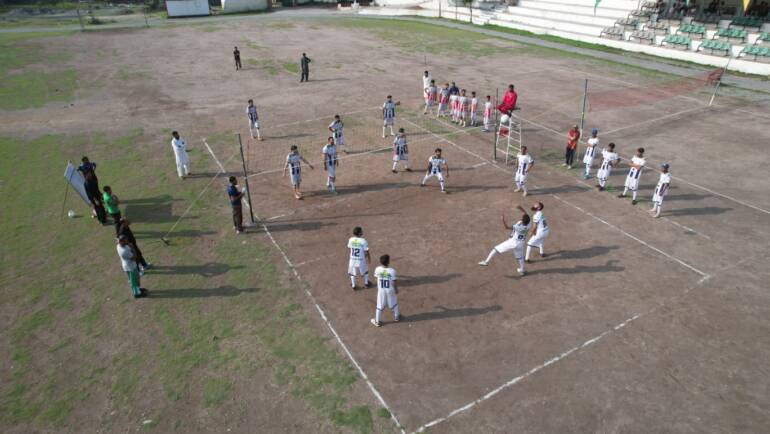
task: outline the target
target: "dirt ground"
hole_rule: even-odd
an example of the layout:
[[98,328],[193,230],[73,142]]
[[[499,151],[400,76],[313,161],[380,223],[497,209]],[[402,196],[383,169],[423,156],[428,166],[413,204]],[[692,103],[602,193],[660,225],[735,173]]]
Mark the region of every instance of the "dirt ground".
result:
[[[708,88],[640,105],[596,108],[588,112],[586,128],[598,127],[603,144],[613,140],[626,158],[639,146],[646,147],[649,170],[644,173],[637,207],[580,179],[578,168],[568,172],[558,165],[567,129],[579,119],[583,79],[589,78],[590,92],[651,87],[676,79],[498,41],[488,43],[510,54],[479,58],[474,54],[417,53],[382,35],[375,25],[350,25],[326,19],[286,22],[255,17],[253,21],[217,25],[212,31],[199,26],[87,34],[52,40],[78,52],[73,62],[86,80],[106,84],[97,91],[84,90],[75,107],[65,103],[39,109],[4,113],[0,133],[76,132],[84,129],[129,130],[142,126],[160,139],[143,150],[148,157],[168,152],[165,134],[177,128],[203,153],[199,137],[208,137],[212,153],[230,172],[240,169],[231,133],[245,133],[244,98],[257,100],[266,141],[248,144],[254,208],[354,357],[406,431],[457,432],[762,432],[770,429],[770,378],[765,361],[770,357],[770,296],[767,292],[770,203],[766,146],[767,101],[727,88],[715,107],[707,108]],[[524,199],[512,190],[512,168],[490,160],[490,135],[457,131],[453,125],[420,122],[420,74],[427,67],[438,81],[452,80],[483,95],[514,82],[519,92],[525,140],[537,161],[530,177],[531,196]],[[279,171],[287,143],[296,141],[310,151],[331,114],[363,111],[367,116],[351,114],[349,144],[356,153],[343,157],[338,173],[339,196],[324,192],[322,170],[303,171],[305,200],[296,202]],[[346,274],[346,241],[353,226],[363,226],[374,259],[387,252],[400,276],[399,303],[406,321],[374,329],[368,321],[374,315],[375,289],[350,291]],[[551,227],[544,259],[536,257],[520,277],[509,255],[498,256],[487,269],[475,264],[508,235],[499,220],[501,212],[514,219],[514,204],[542,201]],[[390,173],[390,153],[372,151],[389,145],[370,111],[390,92],[402,101],[404,114],[398,122],[410,135],[414,173]],[[441,195],[436,186],[418,187],[425,161],[435,146],[442,146],[449,164],[448,195]],[[646,214],[658,174],[653,170],[665,161],[671,163],[674,180],[660,220]],[[313,60],[309,84],[281,66],[295,61],[304,50]],[[246,69],[236,73],[230,56],[233,44],[241,48]],[[245,235],[246,242],[271,243],[258,227]],[[621,186],[626,166],[615,170],[609,184]]]

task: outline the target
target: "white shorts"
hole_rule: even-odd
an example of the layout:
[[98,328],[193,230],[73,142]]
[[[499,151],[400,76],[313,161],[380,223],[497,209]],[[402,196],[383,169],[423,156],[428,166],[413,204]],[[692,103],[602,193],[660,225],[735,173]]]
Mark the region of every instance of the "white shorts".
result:
[[258,120],[253,122],[252,123],[250,119],[249,122],[249,128],[259,130],[260,128],[259,122]]
[[383,311],[386,306],[391,310],[394,310],[398,304],[397,295],[392,288],[386,289],[378,289],[377,298],[377,310]]
[[438,172],[434,173],[430,173],[426,176],[425,180],[427,181],[429,179],[433,177],[436,177],[439,181],[440,182],[444,182],[444,178],[442,173],[441,172]]
[[659,194],[659,189],[656,187],[654,194],[652,198],[652,202],[658,205],[662,205],[663,200],[667,193],[667,191],[666,191],[662,194],[663,195]]
[[517,259],[521,259],[523,256],[525,243],[524,240],[518,240],[514,238],[509,238],[509,239],[495,246],[494,249],[499,253],[505,253],[509,251],[513,251],[514,257]]
[[334,144],[337,146],[346,146],[344,135],[341,135],[338,137],[335,136],[333,139]]
[[636,191],[638,188],[639,182],[639,178],[635,178],[630,176],[627,176],[625,183],[625,187],[632,191]]
[[467,113],[469,113],[463,110],[459,110],[461,111],[459,113],[461,118],[464,119],[467,117]]
[[336,178],[336,167],[338,166],[333,165],[331,166],[327,166],[327,169],[328,177],[332,178]]
[[408,161],[409,159],[407,152],[402,154],[394,154],[393,157],[393,161],[395,162],[404,161]]
[[291,174],[291,181],[292,185],[299,185],[301,182],[301,173],[296,173],[298,174]]
[[351,276],[362,275],[366,275],[368,272],[368,266],[366,261],[358,261],[350,260],[349,263],[348,274]]
[[592,156],[584,155],[583,159],[583,163],[587,165],[592,165],[593,163],[594,158]]
[[609,177],[613,168],[609,167],[606,169],[600,169],[597,174],[598,179],[600,179],[606,181]]
[[526,184],[527,176],[529,174],[521,174],[517,172],[515,176],[515,182],[519,184]]
[[535,235],[530,238],[527,244],[530,246],[537,247],[542,247],[544,244],[545,239],[547,238],[549,234],[549,230],[546,230],[541,232],[537,232]]
[[383,125],[386,126],[390,126],[394,125],[395,118],[385,118],[383,122]]

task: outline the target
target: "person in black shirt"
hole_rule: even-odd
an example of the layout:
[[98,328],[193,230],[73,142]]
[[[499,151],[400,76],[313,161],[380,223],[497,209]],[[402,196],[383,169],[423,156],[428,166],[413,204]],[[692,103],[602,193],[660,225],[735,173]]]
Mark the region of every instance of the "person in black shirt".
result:
[[130,221],[124,217],[120,221],[120,226],[118,230],[118,237],[122,236],[126,238],[129,244],[133,247],[136,257],[137,264],[140,268],[140,274],[143,275],[145,270],[150,268],[152,264],[147,262],[138,246],[136,239],[130,227]]
[[240,54],[238,47],[234,47],[234,51],[233,52],[235,63],[236,71],[242,69]]
[[242,217],[242,202],[243,192],[237,188],[237,180],[235,176],[230,176],[229,181],[230,184],[227,189],[230,202],[232,206],[232,214],[234,227],[237,233],[243,232]]
[[300,58],[301,74],[301,82],[305,81],[303,82],[309,81],[309,63],[311,63],[311,59],[307,57],[306,53],[303,53],[301,59]]

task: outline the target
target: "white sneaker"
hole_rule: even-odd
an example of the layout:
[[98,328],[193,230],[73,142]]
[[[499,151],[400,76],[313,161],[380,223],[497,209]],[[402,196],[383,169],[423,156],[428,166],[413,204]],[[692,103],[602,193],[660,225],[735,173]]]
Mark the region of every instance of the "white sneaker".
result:
[[525,271],[523,269],[519,268],[518,267],[517,271],[520,275],[524,275],[525,273]]
[[483,266],[488,266],[488,263],[486,261],[482,261],[478,263],[478,265]]
[[373,318],[370,320],[371,324],[372,324],[377,327],[381,327],[382,324],[378,322],[377,322],[375,318]]

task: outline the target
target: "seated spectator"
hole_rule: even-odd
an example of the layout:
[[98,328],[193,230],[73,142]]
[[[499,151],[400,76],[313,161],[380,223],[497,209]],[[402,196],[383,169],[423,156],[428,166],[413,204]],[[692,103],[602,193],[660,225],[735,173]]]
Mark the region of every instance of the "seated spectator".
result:
[[704,11],[708,14],[716,14],[718,10],[719,2],[718,0],[712,0]]

